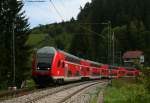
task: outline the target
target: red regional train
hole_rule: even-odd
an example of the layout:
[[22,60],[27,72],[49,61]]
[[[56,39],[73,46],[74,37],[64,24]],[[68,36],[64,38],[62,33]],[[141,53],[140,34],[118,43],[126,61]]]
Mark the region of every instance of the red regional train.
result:
[[111,66],[110,65],[106,65],[96,62],[79,58],[75,56],[65,52],[57,49],[53,47],[44,47],[39,49],[34,53],[32,63],[32,75],[34,80],[37,84],[41,86],[45,86],[51,83],[55,83],[62,84],[65,82],[89,79],[99,79],[103,77],[108,78],[117,78],[125,76],[127,74],[131,76],[138,75],[138,71],[134,70],[134,73],[133,71],[129,71],[124,68]]

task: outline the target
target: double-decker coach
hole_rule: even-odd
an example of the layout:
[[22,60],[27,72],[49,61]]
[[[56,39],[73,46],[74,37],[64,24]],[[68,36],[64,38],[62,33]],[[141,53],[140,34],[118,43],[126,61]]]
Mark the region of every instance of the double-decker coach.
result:
[[126,72],[126,77],[134,77],[140,74],[140,71],[133,67],[126,67],[127,73]]
[[32,67],[32,75],[36,83],[40,85],[46,85],[53,82],[60,83],[60,84],[64,82],[65,81],[76,80],[80,79],[80,75],[81,75],[80,71],[81,67],[80,63],[80,59],[77,57],[64,52],[56,49],[52,47],[44,47],[39,49],[38,49],[34,55]]
[[96,62],[88,60],[86,61],[90,62],[90,66],[91,70],[90,79],[100,79],[101,77],[101,73],[100,75],[101,70],[102,69],[100,69],[103,64]]
[[118,67],[118,78],[123,77],[125,77],[128,71],[123,67]]
[[36,83],[42,86],[47,85],[50,83],[54,83],[63,84],[63,82],[79,80],[84,79],[90,79],[95,77],[99,78],[100,76],[100,63],[98,63],[91,61],[82,59],[70,54],[60,50],[58,50],[52,47],[44,47],[39,49],[34,53],[33,57],[32,66],[32,76]]
[[109,78],[118,78],[118,74],[119,70],[118,71],[119,68],[115,66],[109,65]]
[[101,78],[109,78],[109,65],[102,65],[100,68],[100,72]]

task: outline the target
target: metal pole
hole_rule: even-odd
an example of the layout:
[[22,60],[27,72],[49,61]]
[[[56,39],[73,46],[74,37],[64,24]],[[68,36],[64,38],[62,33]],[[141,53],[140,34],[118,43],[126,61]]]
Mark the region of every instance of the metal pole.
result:
[[108,64],[112,63],[110,61],[111,57],[110,59],[111,55],[111,21],[107,21],[106,23],[100,23],[108,26],[107,42],[107,48],[106,52],[107,56],[107,64]]
[[109,65],[109,34],[110,30],[109,32],[110,27],[109,29],[109,23],[107,24],[108,26],[108,42],[107,40],[108,44],[108,48],[106,49],[108,49],[107,54],[108,52],[107,57],[107,61]]
[[112,37],[113,46],[112,47],[113,51],[112,55],[113,53],[112,57],[113,55],[112,62],[113,66],[115,63],[115,40],[114,31]]
[[108,21],[108,64],[112,63],[110,62],[111,60],[110,61],[111,57],[111,21]]
[[111,31],[111,21],[109,21],[109,26],[110,30],[109,35],[109,47],[110,45],[109,50],[110,57],[109,58],[110,64],[112,64],[111,60],[112,58],[112,45],[111,47],[112,43],[112,39],[110,38],[112,38]]
[[122,59],[121,50],[119,53],[120,61],[120,65],[122,65]]
[[13,30],[12,34],[13,34],[12,40],[13,44],[12,42],[13,46],[12,50],[13,48],[12,52],[13,50],[13,84],[15,87],[15,81],[16,77],[15,79],[16,75],[16,71],[15,58],[15,30],[14,32],[15,28],[15,23],[14,25],[15,20],[14,18],[13,24],[13,28],[12,26]]

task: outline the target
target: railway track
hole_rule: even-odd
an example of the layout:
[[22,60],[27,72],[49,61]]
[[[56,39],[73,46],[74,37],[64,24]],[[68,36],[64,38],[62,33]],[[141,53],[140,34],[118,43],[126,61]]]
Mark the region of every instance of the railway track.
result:
[[16,90],[9,90],[1,92],[0,93],[0,102],[8,99],[11,99],[26,95],[36,92],[38,92],[48,89],[56,87],[59,87],[57,86],[53,84],[53,85],[48,86],[50,87],[43,88],[36,86],[29,88],[20,89]]
[[[0,92],[0,102],[5,100],[15,98],[26,95],[36,92],[39,92],[47,89],[51,89],[59,86],[57,85],[53,84],[48,87],[44,88],[42,88],[37,86],[29,88],[20,89],[16,90],[9,90]],[[65,85],[69,84],[67,83],[65,84],[63,85]]]
[[37,99],[34,101],[30,101],[30,103],[65,103],[65,101],[66,101],[73,96],[85,89],[92,86],[100,83],[104,83],[104,81],[96,81],[94,82],[90,82],[84,83],[80,85],[71,87],[72,88],[68,88],[65,90],[60,91],[51,95],[49,95],[43,98]]
[[[48,102],[52,100],[55,100],[51,98],[51,99],[50,98],[52,95],[52,97],[56,97],[56,100],[58,96],[57,95],[55,95],[60,93],[61,95],[61,92],[65,92],[65,90],[74,89],[72,88],[80,87],[75,90],[76,92],[71,93],[70,96],[65,96],[65,99],[63,96],[61,99],[58,103],[60,103],[64,101],[69,98],[73,95],[80,91],[87,86],[88,87],[94,85],[94,83],[93,82],[93,81],[85,81],[86,82],[81,82],[77,83],[69,84],[61,86],[49,88],[44,90],[39,91],[31,93],[30,94],[15,98],[8,100],[3,101],[0,103],[43,103],[43,101],[45,98],[49,98],[51,100],[48,101],[47,103],[55,103],[57,102]],[[94,82],[97,83],[99,82],[95,81]],[[85,86],[83,88],[83,85],[87,85]],[[103,81],[98,81],[101,82],[105,82]],[[82,85],[82,89],[81,87]],[[46,102],[45,100],[45,103],[46,103]]]
[[[71,94],[67,96],[63,99],[58,102],[59,103],[68,103],[67,100],[68,100],[75,95],[76,95],[85,90],[86,90],[86,89],[98,84],[102,83],[104,82],[94,82],[96,83],[92,83],[86,86],[81,87],[81,88],[76,91],[72,92]],[[70,103],[70,102],[69,101],[69,103]]]

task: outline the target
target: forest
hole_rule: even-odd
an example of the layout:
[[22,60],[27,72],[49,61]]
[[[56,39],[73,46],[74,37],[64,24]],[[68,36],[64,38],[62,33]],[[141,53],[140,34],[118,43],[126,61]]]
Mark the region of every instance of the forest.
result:
[[[131,0],[124,1],[126,0],[92,0],[92,2],[91,3],[87,3],[84,8],[80,8],[81,11],[78,15],[77,19],[76,21],[73,17],[69,22],[53,23],[55,24],[45,25],[40,25],[32,30],[31,37],[28,42],[30,44],[34,43],[34,47],[39,47],[45,45],[51,45],[68,52],[81,57],[100,62],[107,63],[111,63],[108,59],[107,57],[108,53],[108,42],[110,42],[112,46],[112,40],[108,41],[108,39],[114,38],[115,46],[115,57],[116,63],[119,63],[119,53],[123,54],[125,51],[134,50],[140,50],[144,52],[145,58],[146,60],[145,65],[148,65],[150,61],[149,59],[150,45],[149,47],[150,41],[150,36],[149,31],[150,27],[149,14],[149,7],[150,3],[146,0],[142,1],[138,0],[129,1]],[[36,41],[36,43],[31,41],[37,40],[38,36],[42,36],[42,40]],[[110,56],[109,59],[111,60],[112,59],[112,55],[110,52]],[[111,32],[109,36],[108,38],[108,32]],[[111,31],[109,30],[110,25],[111,27]],[[112,51],[112,47],[111,46],[110,50]],[[113,34],[114,32],[114,36],[113,38]]]
[[[40,25],[32,29],[29,28],[29,23],[27,18],[24,14],[25,11],[22,11],[23,3],[15,0],[7,0],[3,1],[0,1],[0,63],[0,90],[10,85],[15,84],[19,87],[23,81],[31,77],[31,58],[35,48],[36,49],[45,46],[53,46],[57,48],[82,58],[91,60],[103,63],[111,64],[112,56],[112,52],[108,55],[108,51],[113,51],[112,50],[112,42],[114,39],[115,47],[114,46],[115,54],[115,64],[119,65],[122,64],[119,59],[122,54],[126,51],[133,50],[140,50],[144,52],[145,58],[145,66],[149,66],[150,62],[150,5],[150,1],[146,0],[92,0],[92,2],[86,4],[84,8],[81,7],[80,10],[81,10],[76,19],[72,18],[71,20],[66,22],[56,23],[44,25]],[[12,82],[13,80],[13,43],[12,38],[15,33],[15,41],[16,71],[16,81]],[[108,42],[110,45],[110,49],[108,50]]]

